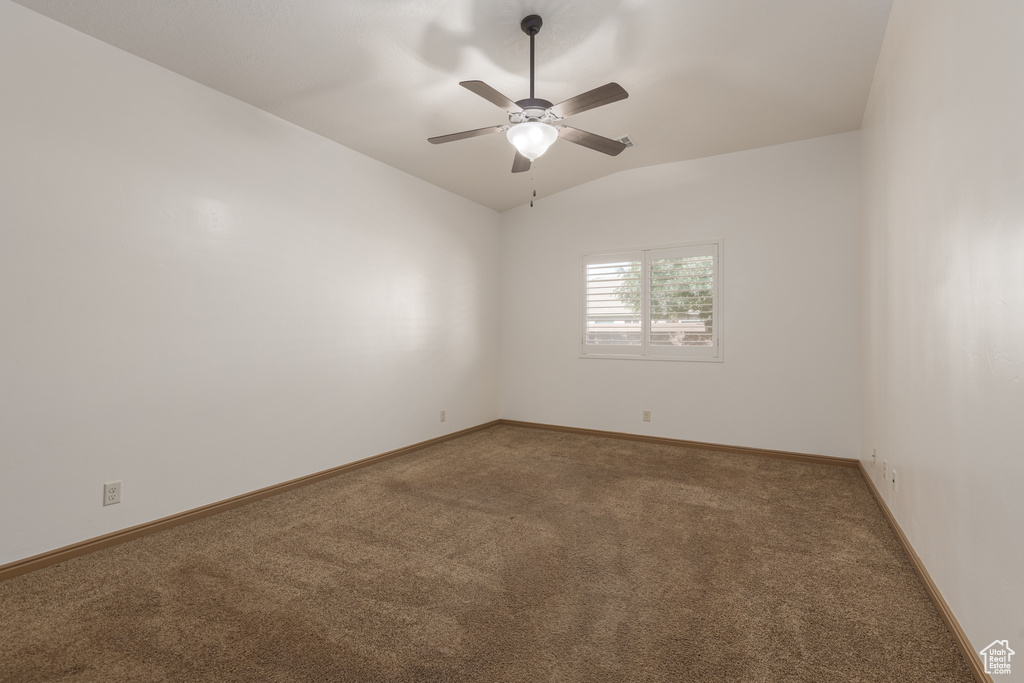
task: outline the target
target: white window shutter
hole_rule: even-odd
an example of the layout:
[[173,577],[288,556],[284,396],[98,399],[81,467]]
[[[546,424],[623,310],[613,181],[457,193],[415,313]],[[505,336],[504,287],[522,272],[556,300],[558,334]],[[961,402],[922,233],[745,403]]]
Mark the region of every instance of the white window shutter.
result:
[[646,356],[689,356],[712,357],[717,355],[717,326],[718,244],[648,250],[646,254],[648,310],[645,327]]
[[644,290],[642,276],[642,252],[624,252],[622,253],[595,255],[584,259],[584,353],[638,355],[642,346],[643,334],[641,302]]

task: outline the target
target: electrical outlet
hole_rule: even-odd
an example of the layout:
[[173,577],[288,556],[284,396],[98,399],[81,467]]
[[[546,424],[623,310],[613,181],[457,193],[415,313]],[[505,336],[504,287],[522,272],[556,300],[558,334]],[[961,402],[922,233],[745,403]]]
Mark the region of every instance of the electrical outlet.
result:
[[898,480],[897,471],[894,467],[891,471],[891,482],[894,493],[898,493]]
[[643,410],[642,415],[642,420],[645,422],[650,422],[651,420],[651,411],[649,410]]
[[882,461],[882,473],[883,479],[888,479],[888,473],[887,462],[884,458]]
[[121,493],[122,481],[116,481],[114,482],[105,483],[103,489],[103,505],[106,506],[121,503]]
[[442,423],[446,421],[446,411],[442,409],[440,412],[440,422],[442,422]]
[[872,452],[872,464],[877,464],[877,449],[873,447]]

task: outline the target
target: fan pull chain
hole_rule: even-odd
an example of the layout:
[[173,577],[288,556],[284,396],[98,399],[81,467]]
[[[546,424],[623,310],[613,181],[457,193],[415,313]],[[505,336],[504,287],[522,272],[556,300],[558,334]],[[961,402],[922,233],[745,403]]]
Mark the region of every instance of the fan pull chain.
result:
[[534,199],[537,195],[535,184],[535,178],[532,165],[531,167],[531,180],[532,196],[530,202],[530,207],[533,208],[534,206]]

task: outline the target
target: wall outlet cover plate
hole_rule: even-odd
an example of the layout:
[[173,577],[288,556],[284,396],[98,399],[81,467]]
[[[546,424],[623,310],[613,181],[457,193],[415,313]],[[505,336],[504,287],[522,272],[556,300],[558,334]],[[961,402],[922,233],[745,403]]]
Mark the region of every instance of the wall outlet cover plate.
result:
[[103,505],[106,506],[121,503],[121,481],[116,481],[114,482],[109,482],[104,484],[103,499]]

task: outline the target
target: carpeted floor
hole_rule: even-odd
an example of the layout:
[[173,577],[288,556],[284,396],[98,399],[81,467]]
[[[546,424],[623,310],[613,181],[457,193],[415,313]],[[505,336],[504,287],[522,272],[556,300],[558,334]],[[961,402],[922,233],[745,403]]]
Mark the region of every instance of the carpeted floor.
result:
[[972,681],[967,666],[856,470],[499,425],[291,492],[0,583],[0,681]]

